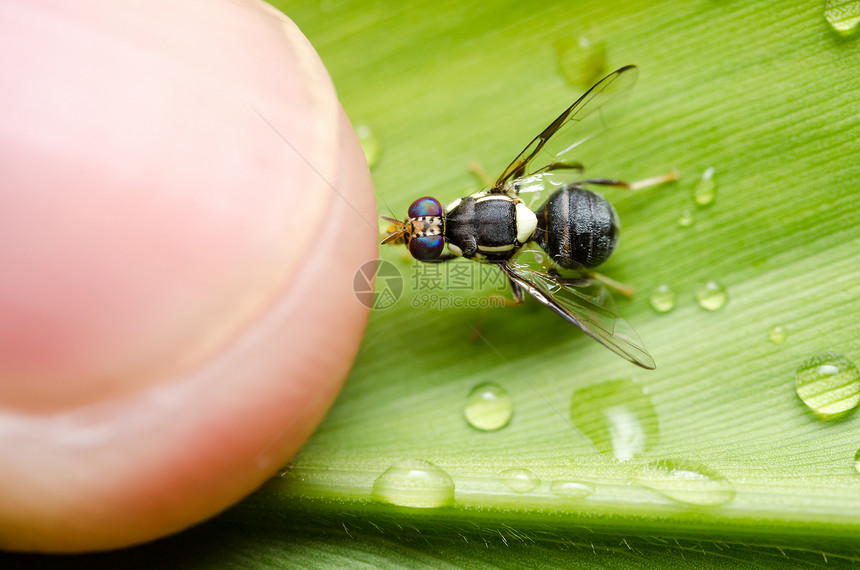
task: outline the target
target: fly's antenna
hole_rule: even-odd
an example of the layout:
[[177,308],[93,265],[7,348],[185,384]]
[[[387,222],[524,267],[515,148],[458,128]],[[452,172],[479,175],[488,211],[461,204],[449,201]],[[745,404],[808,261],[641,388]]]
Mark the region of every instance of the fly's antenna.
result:
[[408,229],[408,227],[406,223],[395,218],[395,215],[386,201],[383,198],[382,201],[391,217],[381,215],[381,219],[391,224],[384,234],[381,244],[397,244],[406,243],[407,239],[406,236]]
[[405,243],[408,227],[406,223],[396,219],[384,216],[380,218],[392,224],[386,231],[381,243],[381,245],[392,243],[396,244]]
[[387,218],[383,217],[383,219],[386,219],[395,218],[395,214],[387,203],[382,197],[381,200],[390,215],[390,218]]

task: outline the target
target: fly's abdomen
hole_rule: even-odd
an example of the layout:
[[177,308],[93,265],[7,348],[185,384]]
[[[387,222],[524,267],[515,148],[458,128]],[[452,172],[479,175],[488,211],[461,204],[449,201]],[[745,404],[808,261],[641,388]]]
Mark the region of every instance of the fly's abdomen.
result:
[[566,268],[595,267],[607,260],[617,244],[619,231],[619,220],[614,208],[600,195],[575,185],[570,185],[558,190],[535,212],[537,216],[537,226],[533,238],[559,266]]

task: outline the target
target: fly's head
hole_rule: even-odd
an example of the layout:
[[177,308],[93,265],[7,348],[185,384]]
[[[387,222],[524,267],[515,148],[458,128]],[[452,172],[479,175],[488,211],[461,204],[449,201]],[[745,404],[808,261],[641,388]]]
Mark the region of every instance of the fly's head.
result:
[[444,248],[444,228],[445,220],[444,211],[439,201],[431,197],[423,197],[414,201],[409,208],[407,217],[403,222],[390,218],[382,217],[393,224],[388,228],[381,244],[392,244],[405,243],[413,257],[420,261],[432,261],[439,258]]

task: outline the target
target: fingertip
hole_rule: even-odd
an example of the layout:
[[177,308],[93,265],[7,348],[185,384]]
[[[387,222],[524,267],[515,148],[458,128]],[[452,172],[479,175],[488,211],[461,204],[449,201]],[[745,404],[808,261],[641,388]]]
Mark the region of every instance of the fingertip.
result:
[[38,8],[18,5],[0,20],[2,53],[27,53],[26,65],[14,67],[2,101],[4,203],[0,260],[13,278],[0,282],[0,389],[3,456],[0,545],[6,549],[69,552],[121,547],[172,533],[219,512],[258,486],[296,451],[317,426],[339,390],[360,344],[368,312],[352,292],[353,274],[362,263],[377,256],[376,208],[368,170],[357,140],[319,58],[294,25],[257,2],[172,3],[166,0],[141,4],[41,3]]

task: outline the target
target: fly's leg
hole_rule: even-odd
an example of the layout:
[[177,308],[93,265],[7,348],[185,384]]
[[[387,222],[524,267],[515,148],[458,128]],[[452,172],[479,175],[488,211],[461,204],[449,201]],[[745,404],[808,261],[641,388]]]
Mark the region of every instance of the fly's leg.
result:
[[479,162],[475,161],[471,161],[469,164],[469,169],[484,186],[484,187],[489,188],[493,186],[494,182],[487,174]]
[[511,287],[513,300],[514,305],[522,304],[524,301],[524,294],[521,287],[515,282],[509,278],[509,282]]
[[581,173],[584,172],[584,165],[577,161],[553,161],[553,162],[533,172],[532,175],[562,170],[573,170]]
[[609,277],[597,272],[588,272],[587,275],[592,278],[602,283],[612,290],[613,290],[629,298],[633,297],[635,290],[634,288],[618,281],[610,278]]
[[616,179],[610,179],[600,178],[581,180],[579,184],[587,184],[609,186],[621,188],[634,191],[672,181],[678,180],[678,176],[677,171],[673,169],[669,173],[640,180],[635,182],[629,183]]
[[512,294],[512,298],[510,299],[501,295],[491,295],[489,298],[503,306],[515,306],[524,303],[524,294],[521,287],[513,281],[509,279]]
[[569,284],[577,287],[577,281],[581,281],[591,279],[598,281],[610,289],[628,298],[632,298],[635,292],[634,288],[595,271],[584,269],[579,269],[581,277],[564,277],[551,268],[546,275],[560,284]]
[[502,295],[491,295],[489,298],[491,303],[486,306],[482,310],[477,323],[473,328],[471,339],[474,343],[481,339],[483,329],[487,316],[490,307],[503,306],[505,307],[518,305],[524,303],[524,294],[521,287],[513,281],[509,279],[512,295],[512,300]]

